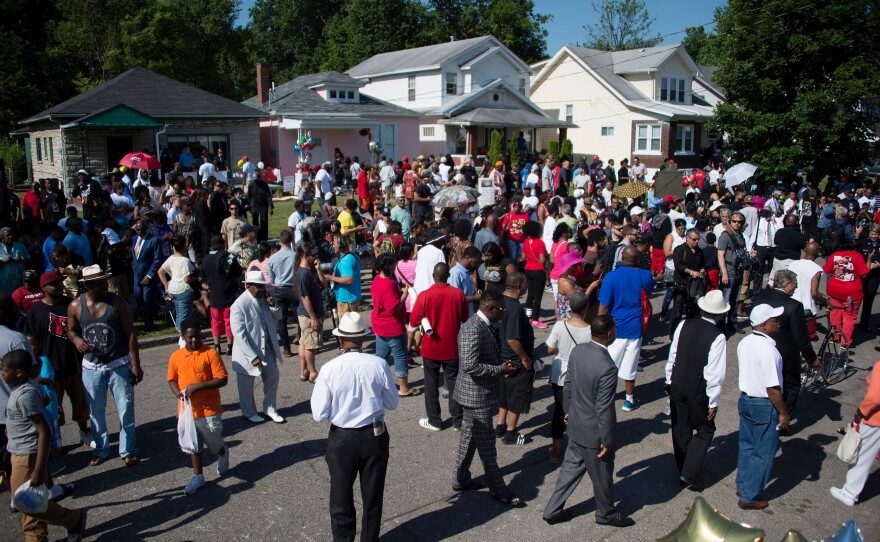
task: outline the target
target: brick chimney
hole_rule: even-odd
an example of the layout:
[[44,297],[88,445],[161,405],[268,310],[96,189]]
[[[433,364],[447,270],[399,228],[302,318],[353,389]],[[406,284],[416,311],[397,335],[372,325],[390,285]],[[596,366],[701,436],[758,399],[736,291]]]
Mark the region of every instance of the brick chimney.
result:
[[264,63],[256,63],[257,92],[258,104],[261,105],[269,101],[269,95],[271,87],[271,82],[269,70],[269,65]]

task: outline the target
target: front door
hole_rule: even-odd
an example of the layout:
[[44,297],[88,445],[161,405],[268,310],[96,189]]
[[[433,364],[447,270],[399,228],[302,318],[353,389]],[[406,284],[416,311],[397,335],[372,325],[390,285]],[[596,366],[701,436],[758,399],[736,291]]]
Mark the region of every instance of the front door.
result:
[[393,161],[398,159],[396,149],[396,124],[383,124],[382,129],[381,140],[383,151],[380,155],[388,156],[388,159]]
[[133,145],[133,138],[130,136],[107,136],[107,167],[109,172],[116,167],[121,159],[128,153],[134,152]]

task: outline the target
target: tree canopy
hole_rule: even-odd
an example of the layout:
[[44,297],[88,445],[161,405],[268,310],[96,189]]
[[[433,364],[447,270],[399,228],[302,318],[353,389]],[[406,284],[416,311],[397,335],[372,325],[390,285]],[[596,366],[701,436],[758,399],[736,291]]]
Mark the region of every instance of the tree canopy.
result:
[[655,19],[650,16],[644,2],[640,0],[600,0],[599,3],[592,2],[593,9],[596,14],[596,22],[591,26],[583,26],[586,33],[586,40],[583,46],[606,51],[617,51],[654,46],[660,43],[662,39],[658,32],[651,36],[652,27]]

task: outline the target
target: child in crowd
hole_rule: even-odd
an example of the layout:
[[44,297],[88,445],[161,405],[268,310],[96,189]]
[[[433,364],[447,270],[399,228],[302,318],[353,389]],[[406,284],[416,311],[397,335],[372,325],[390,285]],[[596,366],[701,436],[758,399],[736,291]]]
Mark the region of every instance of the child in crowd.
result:
[[[11,389],[6,408],[6,429],[8,437],[8,449],[11,455],[12,470],[10,485],[12,493],[27,481],[34,487],[51,483],[48,471],[48,460],[50,452],[51,430],[45,415],[43,401],[36,384],[31,378],[34,362],[32,355],[27,350],[19,349],[7,353],[0,362],[0,374],[3,380]],[[50,499],[46,512],[37,514],[22,514],[22,530],[27,540],[48,541],[48,524],[64,526],[68,532],[68,540],[81,541],[86,531],[87,510],[66,509]]]
[[186,398],[190,400],[199,441],[198,452],[191,455],[193,477],[184,489],[185,494],[191,495],[204,485],[202,450],[206,447],[213,453],[218,454],[217,474],[224,475],[229,469],[229,454],[224,442],[223,435],[221,399],[219,388],[226,386],[228,378],[228,373],[218,352],[203,343],[200,324],[198,320],[188,318],[180,324],[181,337],[185,342],[185,347],[174,352],[169,359],[168,374],[167,379],[171,390],[178,399],[178,416],[180,412],[180,399]]
[[49,424],[51,432],[51,451],[49,460],[50,472],[54,477],[67,468],[60,459],[62,444],[59,422],[59,404],[57,394],[54,387],[55,375],[51,361],[43,353],[43,346],[38,336],[28,333],[27,338],[34,356],[37,361],[31,368],[31,378],[37,381],[42,391],[49,401],[45,406],[44,413]]

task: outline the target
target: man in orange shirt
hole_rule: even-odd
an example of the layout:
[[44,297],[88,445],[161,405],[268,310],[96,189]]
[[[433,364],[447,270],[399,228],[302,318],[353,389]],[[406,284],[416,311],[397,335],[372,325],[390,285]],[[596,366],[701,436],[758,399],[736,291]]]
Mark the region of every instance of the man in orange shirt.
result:
[[202,468],[202,449],[206,447],[212,452],[218,454],[217,471],[219,475],[225,474],[229,467],[229,455],[224,443],[222,432],[221,403],[219,388],[227,386],[228,374],[218,351],[203,344],[200,323],[196,320],[188,319],[181,323],[181,336],[186,345],[170,356],[167,379],[171,390],[178,399],[188,398],[191,403],[199,443],[197,452],[191,454],[194,475],[185,488],[185,494],[192,495],[205,484]]

